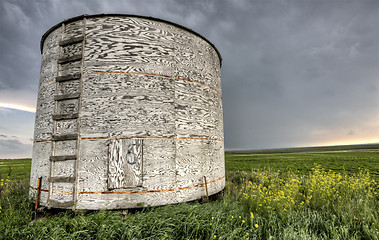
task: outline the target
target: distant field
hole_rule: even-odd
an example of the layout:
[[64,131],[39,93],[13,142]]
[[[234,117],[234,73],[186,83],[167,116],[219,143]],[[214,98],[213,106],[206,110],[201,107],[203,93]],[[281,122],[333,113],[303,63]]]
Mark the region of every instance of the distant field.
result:
[[14,159],[12,160],[0,160],[0,178],[4,178],[3,179],[7,178],[11,180],[20,180],[29,179],[30,175],[31,159]]
[[238,170],[251,171],[252,169],[259,170],[289,170],[298,171],[301,173],[307,173],[317,165],[327,170],[331,169],[337,172],[357,173],[360,170],[368,170],[374,179],[379,180],[379,144],[370,144],[366,145],[356,145],[342,146],[320,147],[298,148],[280,149],[241,151],[225,152],[226,164],[226,171],[233,171]]
[[327,152],[334,151],[332,152],[338,151],[342,152],[343,151],[375,151],[379,152],[379,144],[363,144],[361,145],[349,145],[327,146],[308,147],[290,148],[269,149],[257,150],[252,150],[232,151],[228,151],[228,153],[249,154],[259,154],[280,153],[295,153],[316,152]]
[[337,172],[341,172],[345,171],[348,173],[352,173],[359,172],[359,170],[369,170],[370,174],[377,180],[379,180],[379,153],[373,152],[331,152],[329,153],[301,153],[279,154],[248,154],[226,153],[226,171],[242,170],[249,171],[253,169],[258,170],[289,170],[298,171],[301,173],[306,173],[308,172],[317,165],[327,170],[331,169]]

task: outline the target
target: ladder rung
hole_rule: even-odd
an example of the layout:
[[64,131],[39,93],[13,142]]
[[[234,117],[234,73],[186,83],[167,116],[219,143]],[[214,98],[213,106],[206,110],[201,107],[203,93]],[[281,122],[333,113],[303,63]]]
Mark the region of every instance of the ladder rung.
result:
[[63,64],[68,62],[77,61],[82,59],[82,55],[80,54],[81,55],[76,55],[68,57],[60,58],[58,61],[59,64]]
[[52,140],[57,141],[73,140],[75,140],[79,137],[78,136],[77,134],[66,134],[64,135],[53,135]]
[[78,113],[73,113],[75,114],[54,114],[53,116],[53,120],[60,120],[73,119],[78,118]]
[[55,200],[49,199],[48,202],[49,206],[52,207],[63,208],[68,207],[72,207],[74,204],[74,200],[64,202],[60,202]]
[[64,46],[77,43],[81,42],[85,39],[84,38],[82,35],[81,37],[77,37],[73,38],[60,41],[59,44],[60,46]]
[[50,161],[61,161],[72,160],[76,160],[77,156],[76,158],[76,155],[66,155],[64,156],[50,156]]
[[49,180],[49,182],[56,183],[74,183],[75,181],[75,177],[50,177]]
[[81,78],[81,74],[79,73],[75,74],[73,74],[62,76],[56,77],[56,81],[59,82],[73,80],[79,79]]
[[71,99],[79,98],[80,94],[78,93],[74,93],[72,94],[55,95],[54,97],[54,100],[58,101],[62,100],[66,100]]

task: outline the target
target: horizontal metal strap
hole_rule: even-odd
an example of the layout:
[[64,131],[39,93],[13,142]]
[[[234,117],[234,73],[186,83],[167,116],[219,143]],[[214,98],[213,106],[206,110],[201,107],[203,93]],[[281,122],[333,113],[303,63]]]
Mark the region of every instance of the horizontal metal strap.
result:
[[61,161],[72,160],[76,160],[77,158],[77,156],[75,155],[65,155],[63,156],[50,156],[50,161]]
[[75,177],[50,177],[49,180],[49,182],[56,183],[74,183],[75,181]]
[[73,140],[77,140],[78,136],[77,134],[65,134],[63,135],[53,135],[52,138],[53,141],[58,141]]
[[60,41],[59,44],[60,46],[64,46],[77,43],[82,42],[84,39],[84,37],[82,36],[78,37],[76,37]]
[[60,120],[73,119],[78,118],[78,113],[73,113],[75,114],[54,114],[53,116],[53,120]]
[[[132,191],[134,190],[126,191],[114,191],[96,192],[92,192],[94,191],[88,192],[84,191],[80,192],[77,193],[80,194],[125,194],[144,193],[151,193],[166,192],[177,191],[194,188],[203,186],[206,184],[204,183],[199,183],[201,184],[192,185],[192,186],[173,188],[169,189],[145,190],[140,190]],[[208,185],[216,182],[221,180],[225,178],[225,176],[223,176],[219,178],[212,181],[207,182]],[[56,190],[52,190],[53,194],[54,192],[59,193],[73,193],[70,191],[64,191]],[[41,189],[41,191],[43,191],[47,192],[49,190],[45,189]],[[36,188],[31,186],[29,187],[35,190],[36,190]]]
[[63,64],[68,62],[77,61],[82,59],[82,55],[80,54],[81,55],[76,55],[68,57],[60,58],[58,61],[59,64]]
[[73,99],[78,98],[80,97],[80,93],[73,93],[69,94],[57,95],[54,96],[54,100],[58,101],[63,100]]
[[59,82],[73,80],[79,79],[81,78],[81,74],[79,73],[75,73],[77,74],[73,74],[62,76],[60,76],[56,77],[56,81]]

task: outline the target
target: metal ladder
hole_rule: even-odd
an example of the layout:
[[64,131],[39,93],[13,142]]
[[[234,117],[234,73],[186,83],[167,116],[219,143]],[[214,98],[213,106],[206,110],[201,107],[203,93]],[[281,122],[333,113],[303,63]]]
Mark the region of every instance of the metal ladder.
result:
[[85,35],[85,19],[67,24],[62,23],[61,30],[61,40],[59,43],[59,48],[58,71],[56,79],[56,90],[54,98],[53,130],[52,139],[52,154],[50,157],[50,171],[49,184],[48,207],[67,208],[74,208],[77,196],[76,192],[78,156],[79,154],[79,126],[80,122],[79,115],[81,90],[82,86],[81,77],[82,79],[83,54]]

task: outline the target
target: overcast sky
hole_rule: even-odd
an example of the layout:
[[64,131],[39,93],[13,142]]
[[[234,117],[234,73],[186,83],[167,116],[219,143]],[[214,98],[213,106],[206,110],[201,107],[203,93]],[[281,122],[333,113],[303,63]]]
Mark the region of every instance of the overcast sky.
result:
[[41,36],[52,26],[68,18],[84,14],[113,13],[133,14],[156,17],[171,21],[192,29],[213,42],[223,56],[222,76],[225,140],[225,148],[230,149],[251,149],[363,143],[379,143],[379,1],[375,0],[212,0],[118,0],[109,1],[101,0],[1,0],[0,11],[0,158],[19,157],[31,157],[33,132],[41,56],[39,47]]

